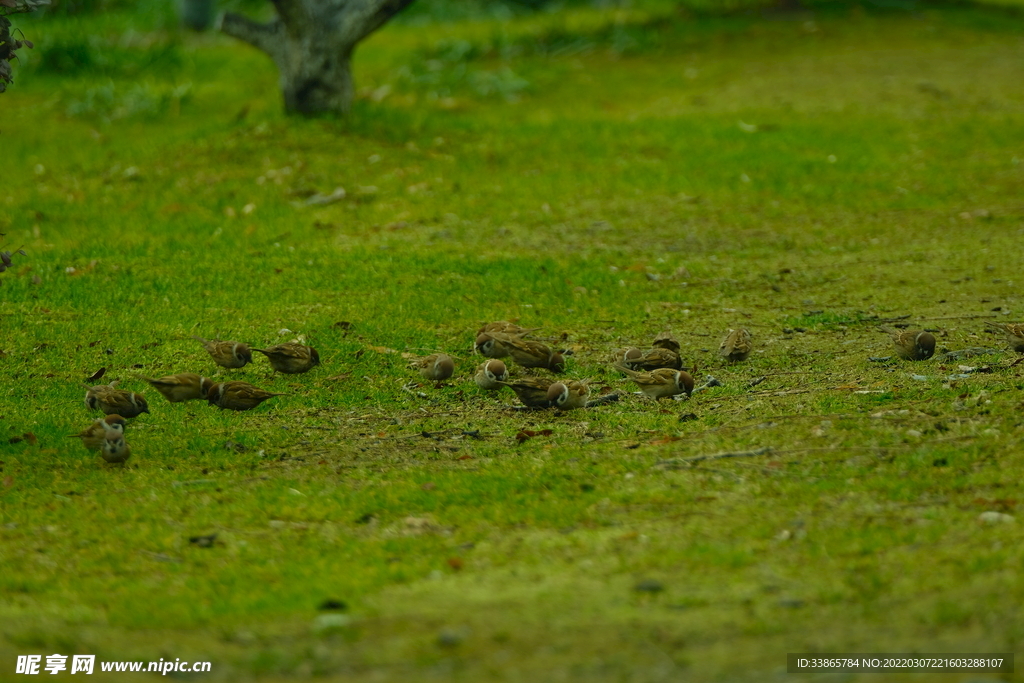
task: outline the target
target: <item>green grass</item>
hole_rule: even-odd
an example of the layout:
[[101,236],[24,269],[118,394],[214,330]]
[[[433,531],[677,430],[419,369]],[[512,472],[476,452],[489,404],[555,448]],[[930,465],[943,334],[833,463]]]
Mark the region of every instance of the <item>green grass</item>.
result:
[[[783,678],[786,652],[1014,652],[1023,639],[1020,524],[981,524],[980,512],[1015,512],[1021,496],[1021,367],[983,321],[1023,319],[1019,282],[1024,215],[1024,98],[1019,83],[1024,17],[1009,11],[954,7],[912,13],[825,9],[798,21],[674,16],[658,8],[570,11],[498,21],[391,25],[358,50],[360,98],[348,120],[286,120],[270,62],[224,37],[180,35],[133,18],[18,20],[38,49],[27,53],[4,100],[0,231],[29,254],[2,275],[4,383],[0,406],[0,667],[14,667],[15,654],[94,653],[101,659],[209,659],[215,681],[323,675],[355,680],[768,680]],[[514,412],[512,394],[482,395],[468,378],[478,361],[468,352],[480,321],[515,318],[572,351],[569,373],[627,392],[618,404],[566,415]],[[165,401],[133,375],[193,371],[223,377],[191,335],[273,343],[303,334],[325,361],[309,375],[275,377],[261,360],[231,375],[286,394],[242,415]],[[605,361],[611,348],[648,341],[667,328],[680,339],[687,364],[724,385],[660,407],[634,396]],[[130,466],[107,468],[65,436],[87,425],[81,382],[101,367],[128,388],[147,391],[153,411],[129,425]],[[891,353],[879,322],[900,319],[935,331],[942,351],[980,345],[998,350],[986,357],[910,364],[868,360]],[[405,354],[441,350],[458,357],[457,380],[408,392]],[[714,354],[722,334],[740,324],[752,330],[758,350],[745,364],[726,365]],[[324,599],[344,600],[352,622],[321,633],[314,622]],[[766,455],[686,463],[681,458],[766,447]],[[346,200],[307,208],[303,198],[344,187]],[[67,75],[61,63],[86,54],[91,66]],[[959,364],[990,368],[961,380]],[[635,591],[642,581],[658,581],[661,592]],[[521,430],[553,430],[518,443]],[[188,541],[216,532],[212,548]]]

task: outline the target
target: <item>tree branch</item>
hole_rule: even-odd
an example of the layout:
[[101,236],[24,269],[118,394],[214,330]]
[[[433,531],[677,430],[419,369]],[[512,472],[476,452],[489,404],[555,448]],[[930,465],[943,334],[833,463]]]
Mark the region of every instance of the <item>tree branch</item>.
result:
[[272,23],[264,24],[256,22],[244,16],[229,12],[220,16],[218,28],[227,35],[246,42],[269,55],[276,63],[281,64],[285,58],[284,33],[284,27],[280,18],[276,19]]
[[345,29],[350,41],[354,45],[375,31],[415,0],[355,0],[346,4],[345,11],[347,17]]
[[304,6],[302,0],[271,0],[279,17],[283,23],[286,30],[293,35],[297,35],[307,28],[308,20],[308,15]]

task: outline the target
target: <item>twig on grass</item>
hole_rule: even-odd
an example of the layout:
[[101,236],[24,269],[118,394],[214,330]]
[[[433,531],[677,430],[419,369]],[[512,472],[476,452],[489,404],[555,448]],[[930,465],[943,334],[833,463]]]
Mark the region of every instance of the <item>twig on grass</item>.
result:
[[757,449],[745,451],[735,451],[694,456],[683,458],[676,458],[660,461],[654,465],[658,467],[669,468],[675,466],[685,466],[696,462],[729,458],[744,457],[751,457],[763,455],[773,452],[772,447],[763,447]]

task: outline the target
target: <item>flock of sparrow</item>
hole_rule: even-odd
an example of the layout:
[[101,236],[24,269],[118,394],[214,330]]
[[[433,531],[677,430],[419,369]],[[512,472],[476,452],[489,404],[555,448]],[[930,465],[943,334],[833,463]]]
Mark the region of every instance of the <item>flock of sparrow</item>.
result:
[[[132,454],[123,434],[127,419],[149,412],[148,402],[142,394],[117,388],[115,381],[109,384],[88,387],[84,400],[85,406],[90,410],[98,410],[106,415],[78,434],[68,436],[80,439],[87,449],[98,452],[109,463],[125,463]],[[194,400],[203,400],[222,409],[241,411],[252,409],[269,399],[284,394],[265,391],[247,382],[237,380],[217,382],[197,374],[185,372],[156,379],[140,376],[172,403]],[[253,348],[242,342],[211,340],[195,337],[219,366],[228,369],[240,368],[252,362],[252,350],[264,354],[275,371],[287,374],[305,373],[320,364],[319,353],[311,347],[291,341],[264,349]]]
[[[486,324],[476,332],[474,350],[486,359],[477,368],[473,381],[483,390],[496,391],[509,387],[526,408],[567,411],[606,403],[608,396],[591,399],[589,380],[559,380],[538,376],[512,378],[504,357],[527,370],[545,370],[558,375],[566,369],[565,353],[527,337],[541,328],[524,328],[505,320]],[[614,367],[632,381],[644,395],[654,400],[692,394],[696,382],[690,372],[684,370],[678,341],[667,331],[655,337],[648,350],[632,347],[616,350],[609,359]],[[106,414],[80,433],[68,436],[79,439],[87,449],[98,452],[107,463],[125,463],[132,454],[124,436],[126,420],[151,411],[143,394],[116,388],[116,382],[88,387],[84,401],[86,408]],[[201,399],[222,409],[241,411],[252,409],[280,393],[269,392],[240,380],[217,382],[194,373],[181,373],[156,379],[139,375],[171,403]],[[195,337],[218,365],[229,370],[243,367],[252,361],[252,350],[265,355],[275,371],[287,374],[303,374],[321,363],[317,350],[295,341],[260,350],[240,342],[209,340]],[[923,361],[933,357],[937,341],[932,333],[924,330],[879,328],[891,336],[896,355],[902,360]],[[449,354],[437,353],[413,359],[409,364],[425,379],[439,383],[453,376],[457,364]],[[718,354],[731,363],[746,360],[753,350],[752,334],[744,328],[730,330],[719,346]],[[1024,354],[1024,323],[986,323],[1003,333],[1012,351]]]

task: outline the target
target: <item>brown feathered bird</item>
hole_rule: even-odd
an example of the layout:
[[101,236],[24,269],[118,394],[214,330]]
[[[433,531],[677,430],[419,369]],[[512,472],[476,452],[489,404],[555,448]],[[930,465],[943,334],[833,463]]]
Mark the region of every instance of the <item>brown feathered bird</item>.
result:
[[131,451],[122,433],[107,432],[100,448],[100,453],[102,457],[106,462],[114,464],[123,464],[131,457]]
[[888,327],[879,327],[880,330],[889,334],[892,340],[897,356],[903,360],[916,361],[927,360],[933,356],[936,345],[936,339],[932,333],[921,330],[899,330]]
[[68,435],[68,438],[78,438],[86,449],[92,451],[99,451],[108,433],[123,434],[127,421],[119,415],[108,415],[103,418],[98,418],[88,427],[78,434]]
[[242,381],[230,381],[214,384],[209,390],[207,397],[208,403],[223,409],[242,411],[253,409],[268,399],[286,394],[269,392]]
[[644,352],[637,357],[625,359],[620,363],[625,366],[636,371],[650,371],[663,368],[680,369],[682,366],[682,361],[678,353],[666,348],[656,347]]
[[546,397],[554,408],[560,411],[567,411],[586,407],[590,394],[590,390],[588,381],[568,380],[564,382],[555,382],[549,386]]
[[1012,350],[1018,353],[1024,353],[1024,324],[1018,323],[999,323],[988,321],[985,323],[1003,333],[1007,342]]
[[119,415],[125,418],[133,418],[143,413],[149,413],[148,403],[142,394],[115,388],[116,381],[108,385],[99,385],[88,388],[84,401],[87,408],[100,411],[106,415]]
[[564,372],[565,366],[565,360],[562,354],[553,350],[545,344],[534,341],[511,338],[507,340],[502,340],[509,352],[514,362],[525,368],[544,368],[556,373]]
[[478,387],[487,390],[500,390],[508,379],[509,375],[506,364],[499,359],[489,359],[480,365],[477,372],[474,376],[474,380]]
[[541,328],[525,328],[507,321],[496,321],[482,326],[477,332],[474,344],[475,351],[488,358],[503,358],[509,356],[509,350],[506,342],[511,339],[521,339]]
[[627,364],[631,361],[640,358],[643,354],[638,347],[628,347],[624,348],[618,349],[611,354],[610,359],[613,364]]
[[718,355],[726,359],[731,362],[739,362],[747,359],[753,349],[752,336],[750,332],[742,327],[738,329],[730,329],[728,333],[721,343],[718,350]]
[[548,379],[527,377],[509,382],[502,382],[503,385],[508,386],[514,391],[521,402],[526,406],[532,408],[546,408],[550,407],[551,403],[547,396],[549,388],[554,382]]
[[673,335],[670,332],[666,331],[659,334],[652,342],[652,347],[666,349],[675,353],[678,354],[681,348],[679,343]]
[[449,355],[442,353],[438,353],[411,360],[409,367],[418,370],[421,376],[425,379],[433,381],[441,381],[449,378],[454,374],[455,366],[453,359]]
[[684,393],[690,397],[695,383],[693,378],[688,372],[667,368],[658,369],[650,372],[636,372],[619,364],[618,369],[627,375],[645,395],[656,401]]
[[192,400],[205,399],[209,388],[215,383],[211,380],[194,373],[180,373],[155,379],[140,375],[139,378],[147,382],[160,393],[171,403]]
[[296,374],[305,373],[321,363],[320,356],[314,348],[293,342],[288,342],[263,349],[253,348],[253,350],[266,355],[273,369],[279,372],[287,374]]
[[231,341],[209,340],[194,335],[193,338],[201,343],[214,361],[220,366],[229,369],[235,369],[243,367],[247,364],[252,362],[251,348],[245,343]]
[[531,333],[537,331],[542,328],[525,328],[513,323],[506,321],[496,321],[484,324],[477,332],[477,335],[486,334],[490,335],[494,333],[517,337],[523,337],[527,336]]

